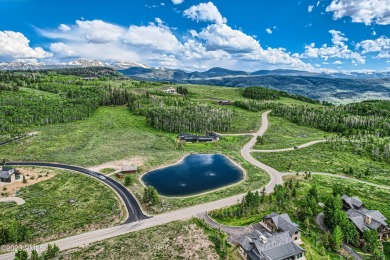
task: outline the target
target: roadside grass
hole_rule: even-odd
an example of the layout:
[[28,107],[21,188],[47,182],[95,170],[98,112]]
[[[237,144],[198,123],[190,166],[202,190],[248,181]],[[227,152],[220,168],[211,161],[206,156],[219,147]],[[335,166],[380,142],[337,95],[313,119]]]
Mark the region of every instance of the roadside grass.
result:
[[112,168],[105,168],[99,171],[104,174],[109,174],[115,172],[116,170]]
[[[307,171],[314,172],[324,172],[338,174],[343,174],[344,169],[349,170],[351,166],[354,171],[354,175],[349,175],[350,177],[354,177],[383,185],[390,185],[390,167],[388,163],[381,161],[376,161],[367,156],[353,154],[352,146],[346,145],[343,151],[339,150],[334,150],[328,143],[322,143],[301,149],[292,151],[273,153],[251,153],[258,160],[276,169],[281,172],[303,172]],[[368,168],[369,169],[368,174],[365,174]]]
[[213,244],[206,233],[191,220],[190,221],[174,222],[168,224],[134,232],[114,238],[91,244],[82,248],[71,249],[67,251],[61,252],[61,256],[65,259],[146,259],[220,259]]
[[324,139],[325,136],[329,136],[330,134],[320,130],[311,127],[301,126],[291,122],[286,119],[278,117],[269,116],[269,127],[267,131],[264,136],[264,144],[256,144],[254,149],[264,150],[279,149],[294,147],[312,141]]
[[48,241],[88,231],[116,225],[122,220],[124,213],[123,207],[112,190],[92,178],[68,171],[49,169],[50,172],[55,172],[56,175],[51,179],[20,189],[19,196],[27,202],[19,206],[13,203],[0,203],[0,225],[6,226],[13,220],[18,220],[22,224],[26,225],[32,233],[32,242],[39,243]]

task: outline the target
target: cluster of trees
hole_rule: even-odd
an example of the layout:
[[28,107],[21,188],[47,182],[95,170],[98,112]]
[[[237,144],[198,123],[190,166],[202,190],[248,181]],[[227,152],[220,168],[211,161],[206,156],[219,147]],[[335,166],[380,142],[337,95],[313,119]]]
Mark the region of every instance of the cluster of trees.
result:
[[159,130],[170,132],[195,132],[218,131],[229,131],[235,115],[233,110],[222,108],[217,108],[212,106],[204,105],[192,102],[186,99],[173,97],[164,97],[158,96],[146,95],[144,96],[133,97],[130,101],[129,107],[132,112],[145,116],[148,124]]
[[339,192],[342,192],[342,188],[336,187],[333,191],[332,195],[327,197],[324,210],[325,214],[325,223],[330,230],[330,232],[326,234],[326,240],[333,249],[337,251],[340,250],[341,246],[344,241],[355,246],[360,247],[365,251],[372,253],[372,259],[383,259],[383,253],[379,248],[378,234],[376,230],[367,230],[361,235],[354,224],[348,219],[346,212],[342,210],[342,200]]
[[286,97],[302,101],[307,103],[318,104],[322,104],[326,106],[332,106],[332,104],[328,102],[315,100],[304,96],[299,95],[291,94],[287,92],[277,90],[261,87],[249,87],[244,89],[243,96],[251,99],[258,100],[276,100],[281,98],[279,97]]
[[28,252],[24,249],[19,249],[15,254],[15,260],[48,260],[57,259],[59,255],[60,251],[58,246],[54,244],[48,244],[48,246],[46,250],[41,253],[41,256],[34,248],[31,252],[30,258]]
[[151,186],[148,186],[144,188],[143,202],[152,205],[156,205],[160,203],[160,199],[158,193],[155,188]]
[[372,159],[380,161],[381,160],[390,161],[390,137],[385,137],[381,138],[371,134],[358,134],[356,135],[351,135],[347,137],[341,136],[340,135],[328,138],[327,137],[327,141],[333,149],[338,150],[344,150],[348,147],[351,147],[354,154],[370,156]]
[[247,98],[258,100],[272,100],[279,99],[281,95],[281,93],[282,92],[274,90],[262,87],[249,87],[244,89],[243,96]]
[[16,220],[10,220],[12,221],[7,221],[8,225],[6,226],[0,226],[0,245],[3,245],[10,242],[15,243],[26,241],[28,241],[32,238],[32,234],[30,230],[24,225]]
[[92,115],[100,105],[126,105],[133,95],[126,89],[115,88],[108,85],[84,86],[80,86],[78,80],[68,76],[51,75],[45,77],[39,76],[29,77],[28,88],[40,91],[20,90],[12,87],[12,91],[8,86],[12,85],[12,80],[20,80],[19,76],[14,78],[11,74],[4,77],[8,83],[2,84],[5,86],[0,93],[0,134],[19,134],[24,126],[35,125],[41,125],[67,122],[85,119]]
[[189,92],[187,88],[182,86],[178,86],[176,89],[176,92],[182,95],[186,96],[190,93]]
[[130,174],[126,174],[128,175],[125,175],[124,180],[124,184],[125,186],[129,186],[131,185],[135,182],[135,178],[134,175]]

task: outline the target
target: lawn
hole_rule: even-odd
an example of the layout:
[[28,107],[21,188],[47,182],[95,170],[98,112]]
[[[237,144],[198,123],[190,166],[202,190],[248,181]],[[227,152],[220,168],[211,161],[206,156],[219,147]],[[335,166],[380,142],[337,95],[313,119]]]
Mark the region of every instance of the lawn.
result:
[[95,180],[89,177],[67,171],[47,169],[51,172],[55,172],[55,176],[48,180],[29,186],[20,189],[19,196],[25,200],[25,204],[18,206],[13,203],[0,203],[0,225],[5,225],[9,224],[11,220],[16,220],[25,225],[32,231],[33,241],[35,244],[85,232],[115,225],[119,223],[123,217],[123,209],[114,192],[109,188]]
[[386,260],[390,260],[390,242],[385,242],[384,244],[383,242],[384,250],[385,258]]
[[325,136],[329,136],[329,133],[313,128],[304,126],[301,126],[291,122],[286,119],[278,117],[269,116],[269,127],[267,131],[264,136],[265,143],[261,145],[257,144],[254,149],[266,150],[275,149],[279,149],[288,148],[296,146],[312,141],[324,139]]
[[183,222],[173,222],[168,224],[147,229],[131,233],[114,238],[94,243],[85,247],[66,251],[61,253],[64,259],[146,259],[144,260],[153,259],[220,259],[213,244],[203,230],[191,221],[185,221]]
[[[300,171],[323,172],[339,174],[343,174],[343,168],[348,170],[351,166],[354,171],[354,177],[360,178],[374,183],[390,185],[390,167],[388,163],[381,161],[375,161],[367,156],[357,155],[353,154],[352,147],[347,145],[344,151],[335,150],[327,143],[317,144],[310,147],[292,151],[276,153],[254,153],[252,154],[255,158],[268,165],[275,168],[279,171],[284,172],[290,171],[295,172]],[[369,169],[368,175],[364,173]]]

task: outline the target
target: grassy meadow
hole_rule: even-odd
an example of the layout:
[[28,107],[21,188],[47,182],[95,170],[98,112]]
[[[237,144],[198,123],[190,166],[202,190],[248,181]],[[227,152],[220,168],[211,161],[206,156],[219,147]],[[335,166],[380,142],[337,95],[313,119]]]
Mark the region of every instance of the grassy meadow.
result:
[[[355,173],[350,177],[355,177],[380,184],[390,185],[390,168],[389,164],[383,161],[375,161],[369,156],[358,155],[354,154],[351,146],[346,146],[344,151],[338,150],[334,150],[328,143],[321,143],[313,146],[297,150],[277,153],[253,153],[252,155],[257,159],[269,165],[282,172],[302,172],[306,171],[315,172],[324,172],[338,174],[343,174],[343,170],[352,167]],[[363,174],[368,170],[369,168],[368,175]]]
[[54,170],[50,169],[49,171],[55,174],[54,178],[19,189],[19,196],[27,202],[21,206],[14,203],[0,203],[0,225],[8,225],[12,220],[16,220],[28,227],[32,234],[32,242],[38,243],[52,240],[88,231],[116,225],[121,222],[124,215],[123,207],[112,190],[99,182],[89,177],[83,175],[62,170]]
[[301,126],[291,122],[286,119],[272,116],[272,112],[268,118],[269,120],[269,127],[267,131],[264,136],[264,144],[257,144],[254,149],[266,150],[275,149],[279,149],[288,148],[300,145],[308,142],[323,139],[331,134],[311,127]]

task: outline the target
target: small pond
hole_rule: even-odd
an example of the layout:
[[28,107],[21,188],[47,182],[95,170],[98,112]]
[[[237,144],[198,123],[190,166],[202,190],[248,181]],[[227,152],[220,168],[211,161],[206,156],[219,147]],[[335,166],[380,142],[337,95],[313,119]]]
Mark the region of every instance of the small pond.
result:
[[239,182],[244,179],[244,171],[236,165],[229,159],[225,156],[220,154],[194,154],[185,157],[180,163],[146,173],[141,179],[144,184],[154,186],[160,195],[167,196],[176,196],[178,197],[194,195],[210,191]]

